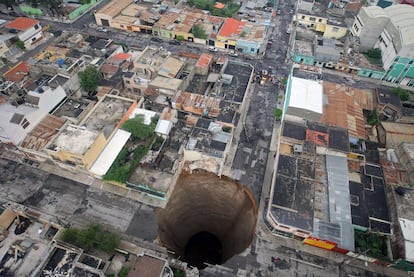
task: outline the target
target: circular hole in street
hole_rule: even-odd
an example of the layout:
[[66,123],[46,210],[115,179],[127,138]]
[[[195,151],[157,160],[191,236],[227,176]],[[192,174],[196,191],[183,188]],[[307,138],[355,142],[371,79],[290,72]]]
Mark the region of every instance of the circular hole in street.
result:
[[233,256],[242,252],[251,244],[254,235],[257,218],[257,206],[251,191],[236,181],[224,176],[220,177],[207,171],[199,170],[195,172],[182,171],[165,209],[157,210],[158,232],[158,241],[177,257],[200,269],[204,268],[209,264],[220,264],[224,263]]

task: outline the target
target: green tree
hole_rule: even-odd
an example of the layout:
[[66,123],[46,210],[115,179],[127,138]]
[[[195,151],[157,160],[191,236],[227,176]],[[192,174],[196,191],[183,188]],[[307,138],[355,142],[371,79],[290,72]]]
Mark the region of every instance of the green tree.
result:
[[156,123],[158,120],[154,122],[153,122],[149,125],[144,124],[144,117],[140,115],[139,115],[134,118],[128,120],[123,124],[122,129],[123,129],[131,133],[134,140],[140,141],[144,140],[149,137],[153,134],[155,129]]
[[85,229],[69,228],[63,231],[62,240],[75,245],[86,250],[87,251],[93,248],[109,253],[113,252],[114,249],[118,247],[120,240],[117,235],[107,231],[103,230],[102,226],[98,224],[91,224]]
[[280,109],[276,109],[274,112],[274,115],[278,121],[282,116],[283,114],[283,111]]
[[373,126],[377,124],[378,122],[378,118],[377,111],[375,110],[373,110],[369,116],[367,122],[369,125]]
[[206,33],[203,27],[202,26],[202,25],[197,24],[193,26],[192,31],[192,32],[196,38],[204,39],[208,38],[207,37]]
[[85,69],[85,71],[79,72],[78,71],[78,75],[80,79],[80,84],[82,88],[83,89],[89,93],[94,91],[97,89],[99,82],[102,78],[102,76],[100,72],[94,67],[91,66]]
[[401,101],[406,101],[410,100],[410,92],[409,92],[406,90],[399,87],[398,87],[390,90],[390,94],[391,93],[398,95]]
[[20,40],[19,39],[16,43],[17,47],[22,50],[25,50],[24,42]]
[[180,35],[179,34],[176,38],[177,41],[184,41],[184,36]]

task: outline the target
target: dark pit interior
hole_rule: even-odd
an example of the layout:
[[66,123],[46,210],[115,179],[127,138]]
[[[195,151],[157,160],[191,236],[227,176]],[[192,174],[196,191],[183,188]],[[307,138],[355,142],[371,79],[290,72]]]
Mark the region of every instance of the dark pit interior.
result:
[[165,209],[157,210],[158,229],[158,237],[160,242],[177,257],[200,269],[204,268],[209,264],[221,264],[227,261],[231,257],[244,251],[250,244],[254,235],[257,218],[257,206],[250,190],[243,186],[238,182],[224,176],[220,177],[212,173],[204,171],[198,171],[191,174],[184,170],[180,176],[168,203]]

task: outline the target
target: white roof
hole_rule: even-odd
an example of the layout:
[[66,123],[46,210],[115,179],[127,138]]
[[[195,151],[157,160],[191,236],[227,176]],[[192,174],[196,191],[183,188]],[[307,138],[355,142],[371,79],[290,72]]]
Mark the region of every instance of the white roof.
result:
[[402,218],[398,218],[405,242],[405,256],[406,260],[410,262],[414,262],[414,221]]
[[[0,104],[0,140],[4,142],[11,142],[16,145],[20,144],[29,132],[52,110],[62,101],[66,98],[66,94],[63,88],[60,86],[53,90],[50,88],[42,93],[30,92],[27,94],[39,98],[37,107],[31,106],[24,104],[18,106],[14,106],[9,103]],[[10,122],[15,115],[23,116],[22,120],[18,124]],[[26,129],[22,127],[26,125]]]
[[163,135],[168,135],[173,125],[171,121],[159,119],[157,125],[155,129],[155,132],[160,134]]
[[90,170],[90,171],[96,175],[101,176],[105,175],[109,169],[119,153],[132,134],[122,129],[118,129],[112,138],[105,147],[104,149],[98,157],[93,165]]
[[137,108],[130,114],[129,119],[135,118],[138,115],[144,115],[144,124],[149,125],[151,122],[151,118],[157,114],[156,112],[143,109]]
[[291,82],[291,90],[289,102],[289,106],[303,109],[312,111],[321,114],[323,113],[323,88],[322,84],[317,81],[304,79],[296,77],[292,77]]
[[396,29],[400,31],[402,42],[402,44],[410,44],[414,43],[414,7],[410,5],[404,4],[399,4],[397,5],[393,5],[386,8],[384,10],[394,25],[395,25]]

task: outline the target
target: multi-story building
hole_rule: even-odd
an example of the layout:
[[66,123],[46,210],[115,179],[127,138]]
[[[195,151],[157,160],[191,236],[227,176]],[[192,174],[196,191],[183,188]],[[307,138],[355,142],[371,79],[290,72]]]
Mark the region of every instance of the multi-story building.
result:
[[357,16],[351,30],[353,35],[359,37],[360,43],[360,50],[364,51],[369,49],[376,48],[381,49],[382,57],[382,62],[385,73],[381,75],[375,74],[381,79],[389,82],[398,83],[402,85],[414,86],[414,35],[414,7],[404,4],[402,5],[394,5],[383,9],[377,6],[363,7]]
[[23,17],[19,17],[5,25],[7,29],[8,28],[16,31],[18,36],[19,40],[23,42],[25,48],[28,48],[40,40],[43,36],[42,28],[40,25],[38,20],[30,18]]

